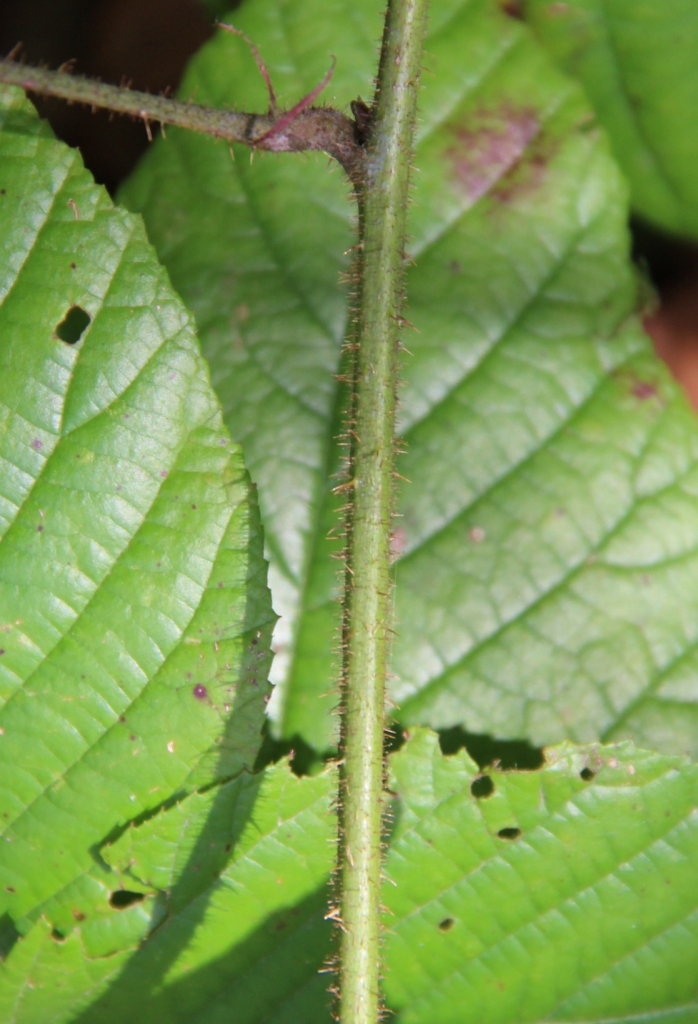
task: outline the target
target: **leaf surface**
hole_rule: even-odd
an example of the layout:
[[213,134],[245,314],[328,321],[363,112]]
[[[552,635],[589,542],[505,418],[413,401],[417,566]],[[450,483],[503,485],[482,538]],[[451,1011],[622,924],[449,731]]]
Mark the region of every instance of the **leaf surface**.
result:
[[691,0],[572,0],[563,4],[545,0],[525,0],[524,13],[540,39],[564,68],[582,82],[612,142],[614,152],[632,187],[632,201],[637,212],[666,230],[694,237],[698,236],[698,188],[694,169],[698,160],[698,135],[692,128],[698,97],[698,73],[694,56],[698,50],[698,10]]
[[[84,170],[78,153],[57,142],[19,91],[5,88],[0,94],[0,581],[0,910],[23,933],[49,907],[74,921],[82,902],[101,904],[102,926],[141,937],[160,912],[154,899],[120,917],[106,904],[114,883],[96,852],[106,839],[178,795],[237,773],[253,762],[261,742],[271,614],[257,507],[238,446],[231,444],[196,339],[194,326],[147,241],[140,219],[117,208]],[[113,940],[103,936],[96,943],[108,949]]]
[[[524,1024],[528,1022],[695,1021],[698,1014],[698,896],[694,882],[698,852],[697,765],[636,749],[632,744],[580,747],[564,744],[548,751],[545,767],[533,772],[480,771],[464,752],[444,758],[434,733],[420,729],[392,759],[388,794],[393,820],[386,863],[386,997],[400,1024]],[[334,822],[329,810],[336,782],[333,772],[297,779],[279,764],[258,777],[243,776],[203,795],[194,795],[123,835],[104,855],[129,884],[164,885],[171,905],[167,920],[129,961],[89,957],[66,968],[71,949],[84,940],[85,922],[63,944],[52,942],[41,924],[16,946],[7,964],[9,979],[26,978],[27,965],[44,986],[5,988],[0,995],[16,1011],[15,1024],[45,1021],[56,982],[73,994],[54,1023],[111,1024],[129,1017],[155,1024],[224,1024],[234,1007],[236,1024],[330,1024],[326,974],[317,974],[331,950],[325,899],[333,855]],[[195,890],[228,843],[233,843],[229,861],[205,892]],[[82,1001],[97,1000],[75,1017],[75,992],[83,984]],[[103,990],[111,961],[112,985]]]
[[[556,70],[525,28],[484,0],[448,0],[431,11],[414,192],[408,316],[418,331],[407,333],[399,429],[406,444],[394,544],[398,560],[393,695],[400,721],[548,741],[624,737],[669,751],[697,750],[697,431],[693,416],[632,316],[639,299],[628,252],[626,189],[580,89]],[[156,144],[124,194],[142,212],[158,251],[195,314],[232,437],[240,440],[260,494],[278,625],[276,635],[274,727],[323,751],[334,743],[337,616],[337,498],[332,496],[342,400],[335,378],[346,323],[339,274],[349,266],[353,214],[341,176],[327,173],[324,159],[230,153],[210,140],[174,132]],[[304,0],[259,0],[236,11],[236,23],[255,39],[286,104],[307,92],[323,75],[332,52],[338,66],[325,99],[340,105],[370,92],[382,5],[372,0],[333,0],[318,11]],[[220,33],[194,59],[182,88],[212,102],[250,110],[266,109],[265,89],[241,40]]]
[[697,765],[640,750],[627,743],[609,747],[563,745],[548,751],[545,768],[532,772],[487,772],[493,791],[483,796],[482,776],[464,753],[444,759],[434,735],[422,729],[393,760],[391,788],[398,794],[397,822],[385,871],[395,884],[385,890],[388,919],[386,996],[402,1024],[454,1024],[463,1021],[522,1024],[529,1021],[629,1021],[645,1015],[656,1020],[695,1020],[698,1013],[698,983],[692,966],[698,955],[698,897],[694,883],[698,854]]
[[[9,1007],[14,1024],[38,1024],[43,1021],[115,1024],[126,1016],[153,1024],[172,1024],[182,1021],[228,1022],[234,1006],[236,1024],[324,1020],[327,1016],[327,980],[316,972],[328,950],[330,927],[324,920],[335,820],[329,810],[336,784],[332,773],[299,780],[282,764],[257,777],[247,775],[186,799],[126,833],[103,853],[127,891],[134,889],[159,890],[166,902],[167,916],[142,948],[126,940],[107,957],[94,950],[92,912],[60,943],[52,941],[47,926],[38,923],[28,937],[18,942],[7,963],[5,981],[0,988],[0,1010]],[[27,991],[26,976],[42,979]]]

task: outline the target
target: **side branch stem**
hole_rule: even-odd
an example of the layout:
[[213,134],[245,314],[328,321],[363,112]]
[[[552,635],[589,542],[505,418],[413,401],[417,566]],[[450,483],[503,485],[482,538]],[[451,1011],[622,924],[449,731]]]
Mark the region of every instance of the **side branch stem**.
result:
[[399,333],[403,301],[404,251],[410,168],[426,16],[427,0],[391,0],[387,11],[375,101],[372,109],[364,176],[359,192],[361,245],[357,328],[355,333],[354,398],[348,426],[352,444],[350,462],[347,563],[343,612],[344,657],[342,687],[341,767],[339,882],[341,894],[340,918],[339,1017],[341,1024],[376,1024],[380,1015],[380,905],[385,685],[391,630],[390,530],[393,507],[394,446],[396,387],[399,369]]
[[355,121],[339,111],[323,107],[306,107],[296,112],[272,114],[241,113],[202,106],[108,84],[66,72],[28,67],[10,59],[0,59],[0,82],[18,86],[28,91],[127,115],[143,120],[149,133],[152,124],[173,125],[249,146],[256,149],[277,152],[325,151],[340,163],[355,185],[362,179],[365,151],[361,144]]

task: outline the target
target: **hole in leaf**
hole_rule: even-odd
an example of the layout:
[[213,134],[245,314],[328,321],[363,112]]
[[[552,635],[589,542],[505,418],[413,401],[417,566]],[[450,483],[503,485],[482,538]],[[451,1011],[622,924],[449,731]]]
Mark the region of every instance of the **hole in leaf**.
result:
[[580,776],[582,780],[586,781],[590,781],[595,778],[595,773],[588,767],[584,767],[580,772]]
[[81,338],[84,332],[91,322],[91,317],[85,310],[78,306],[73,306],[67,313],[64,319],[58,325],[55,330],[55,335],[61,340],[70,345],[77,343]]
[[65,941],[65,935],[58,929],[54,927],[51,931],[51,939],[55,942],[61,943]]
[[143,901],[146,894],[125,890],[118,890],[111,893],[109,900],[109,904],[113,909],[122,910]]
[[441,921],[438,925],[438,929],[443,932],[447,932],[451,930],[455,924],[455,919],[448,917]]
[[518,839],[521,835],[521,829],[517,827],[507,827],[499,830],[497,834],[499,838],[510,841]]
[[486,774],[475,779],[471,785],[470,789],[473,796],[477,799],[483,799],[491,796],[495,788],[491,778]]
[[464,748],[481,769],[495,764],[502,770],[534,771],[540,769],[545,763],[544,750],[532,746],[524,740],[500,740],[487,735],[468,733],[459,726],[439,731],[439,740],[442,753],[447,756],[455,754]]

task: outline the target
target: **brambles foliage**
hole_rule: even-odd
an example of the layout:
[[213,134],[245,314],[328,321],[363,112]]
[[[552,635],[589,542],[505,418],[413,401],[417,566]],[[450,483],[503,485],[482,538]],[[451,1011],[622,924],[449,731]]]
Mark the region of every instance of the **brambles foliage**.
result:
[[[143,216],[156,259],[137,216],[114,207],[14,89],[4,89],[0,133],[2,487],[0,565],[3,803],[0,1019],[16,1022],[223,1022],[234,1008],[236,1024],[329,1024],[327,886],[334,855],[333,768],[297,779],[285,761],[252,772],[262,738],[272,613],[264,577],[256,486],[277,613],[273,731],[320,757],[334,746],[336,579],[333,487],[342,399],[338,381],[353,220],[346,182],[319,157],[249,155],[173,129],[157,141],[121,197]],[[431,12],[410,226],[409,321],[400,414],[402,488],[393,542],[396,559],[395,715],[413,734],[391,757],[386,801],[391,811],[386,864],[386,1001],[401,1023],[696,1020],[696,766],[696,684],[698,431],[693,415],[652,351],[638,321],[638,286],[628,255],[626,186],[582,89],[558,70],[527,28],[488,0],[442,0]],[[382,9],[374,0],[249,0],[234,20],[260,47],[284,101],[309,92],[338,57],[328,103],[370,95]],[[182,91],[221,106],[265,109],[264,85],[241,41],[221,32],[194,58]],[[543,768],[530,771],[479,770],[464,753],[446,757],[426,727],[454,727],[550,745]],[[633,179],[635,205],[660,222],[692,231],[688,191],[655,209]],[[651,42],[644,18],[658,18],[657,49],[677,10],[639,5],[622,16]],[[698,138],[685,119],[681,159],[646,135],[678,181]],[[575,65],[617,147],[621,137],[595,91],[595,57]],[[551,5],[531,1],[523,10],[545,39]],[[653,59],[633,79],[649,96],[658,65]],[[612,9],[567,3],[570,19]],[[551,46],[563,52],[564,19]]]

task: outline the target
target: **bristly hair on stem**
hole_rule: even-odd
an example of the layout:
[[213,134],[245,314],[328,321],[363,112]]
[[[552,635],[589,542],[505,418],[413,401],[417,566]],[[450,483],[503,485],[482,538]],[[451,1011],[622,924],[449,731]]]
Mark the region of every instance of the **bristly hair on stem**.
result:
[[342,166],[355,188],[360,186],[364,174],[365,150],[362,140],[362,129],[355,120],[333,108],[312,106],[313,102],[331,80],[335,62],[319,84],[288,111],[279,111],[269,74],[256,48],[244,35],[232,26],[219,23],[221,28],[242,36],[251,47],[269,92],[271,109],[265,114],[235,112],[175,100],[104,83],[73,74],[67,66],[57,71],[29,67],[11,58],[0,59],[0,82],[21,87],[26,91],[127,115],[142,120],[151,139],[153,124],[178,126],[264,151],[285,152],[325,151]]
[[[380,901],[384,780],[385,687],[392,630],[390,552],[395,446],[395,413],[403,303],[406,215],[417,100],[428,0],[389,0],[374,102],[370,108],[359,99],[352,103],[353,120],[338,110],[311,106],[330,79],[333,67],[318,86],[288,111],[278,111],[271,79],[255,46],[250,45],[269,92],[270,106],[267,114],[241,113],[205,107],[96,82],[61,71],[28,68],[11,59],[0,60],[0,81],[35,92],[141,118],[150,134],[150,124],[175,125],[271,152],[325,151],[342,165],[352,183],[359,206],[357,306],[351,313],[355,331],[347,346],[352,394],[346,433],[350,445],[349,482],[338,489],[347,492],[345,568],[342,627],[341,729],[337,895],[326,917],[335,921],[340,932],[337,995],[339,1024],[376,1024],[381,1016],[380,981]],[[223,29],[242,35],[236,28],[222,25]]]
[[381,973],[380,902],[384,789],[385,691],[392,631],[390,544],[394,498],[395,414],[404,291],[404,249],[411,158],[428,0],[390,0],[386,17],[375,99],[370,111],[358,101],[352,106],[360,134],[367,148],[364,179],[358,191],[360,237],[357,262],[359,269],[354,331],[348,347],[353,360],[353,395],[344,430],[351,445],[346,489],[349,499],[346,523],[345,575],[342,632],[343,668],[341,684],[340,835],[337,877],[339,948],[338,1018],[341,1024],[376,1024],[381,1015],[380,982]]

